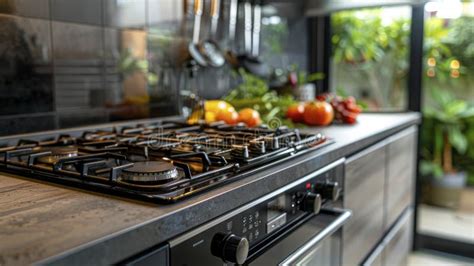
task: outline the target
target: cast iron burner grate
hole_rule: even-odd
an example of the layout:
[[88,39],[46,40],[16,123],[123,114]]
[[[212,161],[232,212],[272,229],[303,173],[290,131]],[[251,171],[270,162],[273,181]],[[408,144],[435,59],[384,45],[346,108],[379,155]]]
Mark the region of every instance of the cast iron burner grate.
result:
[[45,139],[38,135],[31,139],[18,139],[16,145],[0,147],[0,170],[11,172],[16,174],[96,191],[156,202],[172,202],[246,176],[251,170],[267,167],[269,162],[280,160],[333,143],[321,134],[302,134],[298,131],[282,127],[275,130],[262,127],[256,128],[249,128],[242,126],[230,126],[218,123],[211,125],[192,125],[176,122],[160,122],[151,124],[141,124],[106,130],[102,129],[59,135],[55,138]]

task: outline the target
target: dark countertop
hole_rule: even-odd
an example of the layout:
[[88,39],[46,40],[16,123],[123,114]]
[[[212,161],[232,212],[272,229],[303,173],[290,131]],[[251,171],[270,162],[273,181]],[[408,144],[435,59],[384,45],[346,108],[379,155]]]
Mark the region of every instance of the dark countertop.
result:
[[[211,191],[171,205],[155,205],[87,192],[6,174],[0,173],[0,264],[26,264],[39,261],[56,264],[80,265],[89,264],[108,264],[116,262],[165,241],[248,202],[248,199],[259,197],[295,180],[299,177],[341,158],[346,157],[403,129],[420,122],[420,115],[416,113],[390,113],[388,114],[362,114],[356,125],[335,125],[324,128],[306,128],[303,132],[321,131],[335,140],[335,143],[318,150],[294,157],[268,169],[257,172],[248,177]],[[297,161],[299,167],[293,167]]]

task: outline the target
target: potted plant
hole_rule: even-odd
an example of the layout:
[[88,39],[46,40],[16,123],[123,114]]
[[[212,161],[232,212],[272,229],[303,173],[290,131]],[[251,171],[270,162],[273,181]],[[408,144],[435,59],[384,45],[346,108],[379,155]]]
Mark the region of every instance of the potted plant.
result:
[[466,183],[466,172],[456,169],[453,160],[453,150],[462,155],[466,152],[468,144],[467,138],[462,132],[465,119],[474,116],[474,108],[465,101],[460,99],[456,99],[447,91],[432,89],[432,96],[433,102],[430,107],[425,108],[424,113],[425,118],[423,131],[425,143],[423,143],[422,155],[424,158],[420,165],[421,175],[430,177],[426,192],[427,196],[426,201],[431,204],[444,207],[455,208],[459,205],[460,192]]
[[292,88],[292,93],[298,101],[311,101],[315,99],[316,95],[316,88],[313,82],[315,81],[324,79],[325,75],[322,73],[313,73],[309,74],[305,71],[300,70],[296,65],[293,65],[290,70],[288,79],[290,87]]

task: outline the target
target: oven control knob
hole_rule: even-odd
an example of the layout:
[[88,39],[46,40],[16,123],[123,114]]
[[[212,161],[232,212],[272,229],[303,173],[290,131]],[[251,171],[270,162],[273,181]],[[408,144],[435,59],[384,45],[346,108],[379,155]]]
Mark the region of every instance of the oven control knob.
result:
[[249,244],[248,240],[244,237],[240,237],[233,234],[217,233],[213,238],[211,244],[211,253],[215,256],[221,258],[225,262],[229,262],[239,264],[243,264],[246,260],[248,255],[249,249]]
[[308,192],[303,196],[300,207],[302,211],[309,212],[316,214],[320,212],[322,202],[320,194],[316,194],[311,192]]
[[316,183],[315,188],[315,192],[321,195],[324,199],[328,199],[333,201],[337,201],[339,197],[340,193],[340,188],[338,183],[336,182],[326,182],[322,183]]

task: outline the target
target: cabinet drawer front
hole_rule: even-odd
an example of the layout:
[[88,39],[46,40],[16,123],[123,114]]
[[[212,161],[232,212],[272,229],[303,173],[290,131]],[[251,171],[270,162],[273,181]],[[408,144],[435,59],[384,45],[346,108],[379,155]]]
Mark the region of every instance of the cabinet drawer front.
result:
[[393,231],[387,234],[393,236],[386,240],[383,257],[384,259],[384,265],[391,266],[398,266],[407,265],[407,260],[411,249],[412,239],[413,213],[412,215],[412,209],[408,209],[400,219],[397,224],[394,228]]
[[381,242],[374,250],[362,264],[362,266],[383,266],[383,257],[384,249],[385,247],[383,242]]
[[396,223],[365,261],[362,265],[365,266],[398,266],[406,265],[409,253],[411,249],[412,241],[413,215],[413,210],[409,207],[402,215]]
[[413,200],[414,189],[415,169],[417,134],[416,129],[410,128],[393,137],[391,142],[388,145],[388,154],[386,192],[386,207],[387,214],[384,229],[388,229],[393,222],[401,215],[402,211],[408,207]]
[[353,210],[353,217],[343,229],[343,263],[346,265],[352,265],[359,264],[363,259],[375,245],[382,235],[383,229],[383,213],[385,170],[386,147],[383,145],[377,145],[363,151],[347,161],[345,170],[344,195],[344,207]]

